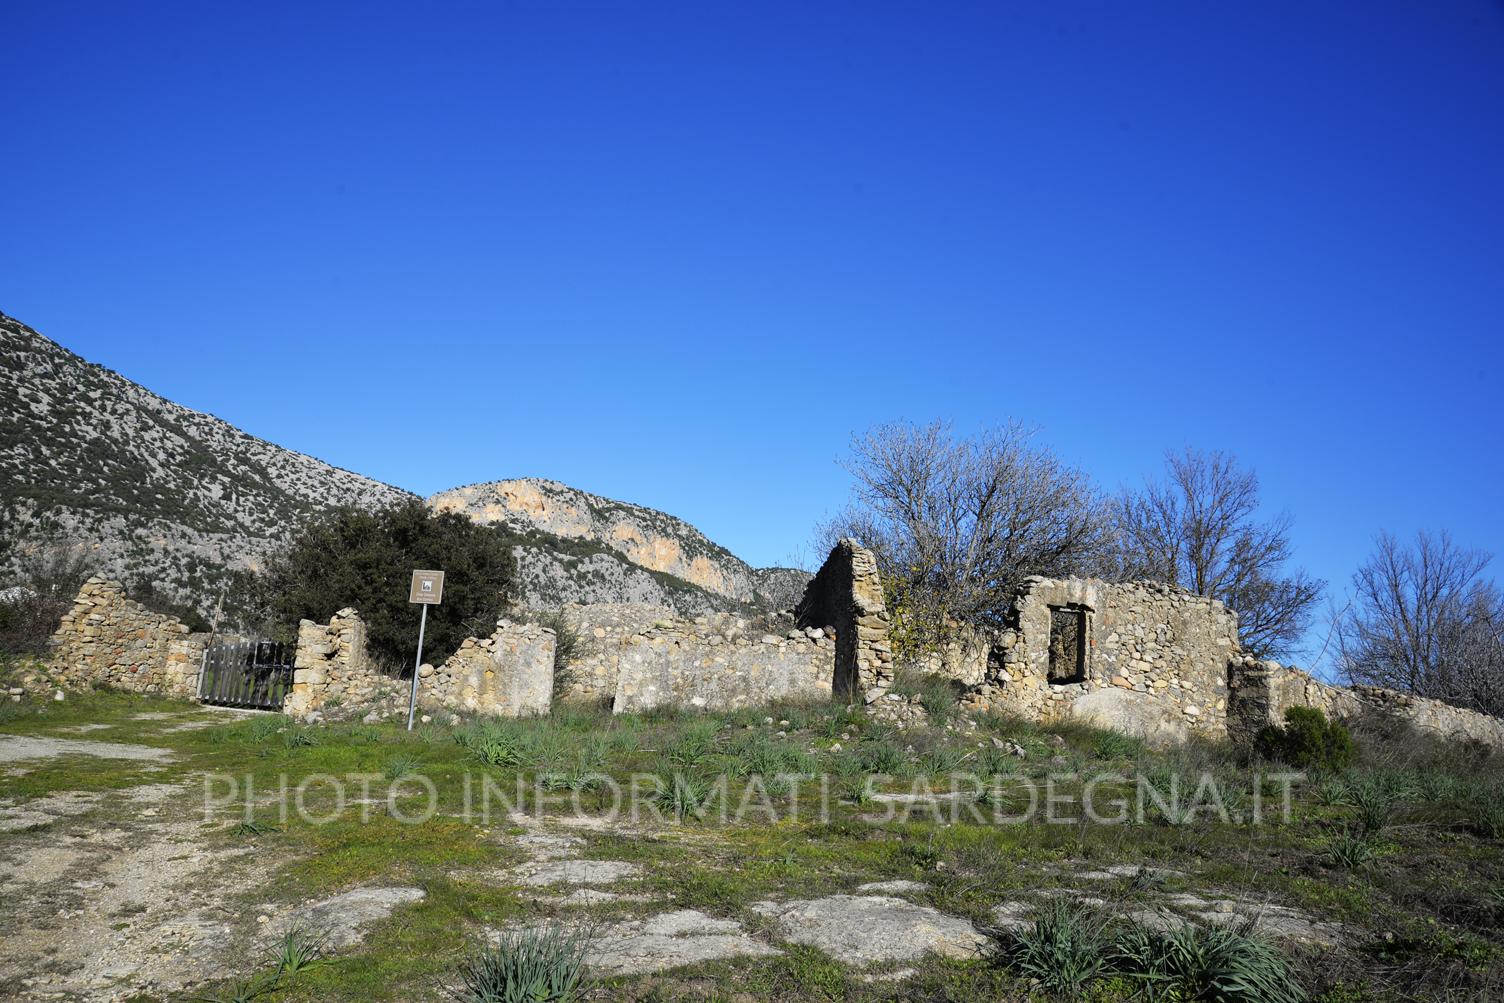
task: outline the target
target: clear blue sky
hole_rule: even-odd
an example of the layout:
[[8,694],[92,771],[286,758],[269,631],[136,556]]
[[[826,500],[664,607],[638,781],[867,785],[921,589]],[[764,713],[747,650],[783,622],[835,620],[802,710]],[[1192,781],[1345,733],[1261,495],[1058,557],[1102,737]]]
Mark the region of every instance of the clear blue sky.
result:
[[[1290,510],[1303,563],[1341,587],[1379,528],[1449,527],[1462,542],[1502,552],[1499,373],[1504,339],[1504,6],[1496,2],[984,4],[58,4],[10,1],[1,11],[0,309],[160,393],[276,442],[424,494],[470,481],[536,474],[680,514],[755,563],[782,562],[845,497],[848,477],[836,464],[853,433],[885,419],[951,417],[963,430],[1015,416],[1040,425],[1045,441],[1113,488],[1157,469],[1165,447],[1229,448],[1260,472],[1270,508]],[[440,422],[411,421],[417,399],[439,400]]]

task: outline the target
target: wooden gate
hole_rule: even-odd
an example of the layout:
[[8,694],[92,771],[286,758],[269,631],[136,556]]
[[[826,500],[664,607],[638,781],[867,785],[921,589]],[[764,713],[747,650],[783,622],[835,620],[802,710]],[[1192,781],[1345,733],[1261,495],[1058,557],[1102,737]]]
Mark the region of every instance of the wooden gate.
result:
[[226,706],[275,710],[280,711],[292,685],[295,644],[270,641],[246,641],[213,645],[207,651],[200,680],[198,695],[201,702]]

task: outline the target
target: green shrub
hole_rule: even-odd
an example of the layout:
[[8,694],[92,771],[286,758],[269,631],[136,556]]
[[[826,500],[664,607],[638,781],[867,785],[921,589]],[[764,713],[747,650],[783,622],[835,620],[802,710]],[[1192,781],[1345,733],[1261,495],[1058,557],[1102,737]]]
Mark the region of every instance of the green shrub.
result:
[[716,787],[709,779],[697,775],[663,771],[655,779],[655,789],[650,798],[651,803],[660,811],[681,822],[688,817],[703,819],[716,792]]
[[389,758],[383,766],[383,776],[390,781],[395,781],[415,772],[423,765],[421,760],[416,757],[400,753]]
[[290,632],[302,618],[325,623],[339,608],[356,607],[367,629],[367,649],[381,662],[410,667],[417,638],[418,612],[407,600],[411,571],[422,567],[446,570],[443,604],[429,608],[426,620],[425,659],[437,665],[476,632],[490,632],[515,590],[514,539],[501,527],[480,525],[457,513],[433,513],[417,499],[372,512],[352,507],[337,508],[302,527],[286,551],[273,557],[262,573],[242,580],[237,605],[271,610],[271,618]]
[[284,976],[291,979],[324,959],[327,935],[299,927],[295,927],[286,931],[272,946],[270,952],[272,962],[279,976]]
[[1352,763],[1355,753],[1355,746],[1349,730],[1339,722],[1329,721],[1320,709],[1292,706],[1285,711],[1285,726],[1267,726],[1257,737],[1257,750],[1261,756],[1304,769],[1343,769]]
[[857,751],[857,758],[863,770],[869,773],[893,775],[901,775],[912,765],[904,752],[891,742],[884,740],[869,740],[861,743]]
[[461,1003],[562,1003],[580,998],[585,957],[588,941],[584,934],[549,925],[542,928],[503,932],[495,945],[476,948],[462,965],[460,973],[461,987],[454,997]]

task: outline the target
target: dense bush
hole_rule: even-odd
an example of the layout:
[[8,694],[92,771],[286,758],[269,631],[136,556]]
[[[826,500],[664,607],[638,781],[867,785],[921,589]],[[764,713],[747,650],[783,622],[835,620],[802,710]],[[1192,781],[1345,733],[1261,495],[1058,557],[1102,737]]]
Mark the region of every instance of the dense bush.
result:
[[1343,769],[1352,763],[1356,748],[1349,730],[1341,722],[1329,721],[1320,709],[1292,706],[1285,711],[1285,726],[1267,726],[1257,737],[1257,749],[1261,756],[1304,769]]
[[416,645],[419,610],[407,601],[412,570],[433,569],[446,571],[443,602],[428,611],[424,658],[436,664],[453,653],[467,636],[487,636],[514,595],[515,569],[511,538],[502,528],[479,525],[456,513],[433,513],[417,499],[374,512],[352,508],[339,508],[305,526],[285,552],[271,560],[264,572],[245,584],[252,597],[284,631],[291,631],[302,618],[324,623],[342,607],[355,607],[367,627],[367,642],[372,655],[391,666],[410,667]]

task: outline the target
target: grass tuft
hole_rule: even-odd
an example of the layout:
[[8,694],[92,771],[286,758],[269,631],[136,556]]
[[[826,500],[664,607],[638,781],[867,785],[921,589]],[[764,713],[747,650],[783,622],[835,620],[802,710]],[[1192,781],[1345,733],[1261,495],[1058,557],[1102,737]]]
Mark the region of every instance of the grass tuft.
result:
[[580,998],[588,938],[583,932],[566,930],[557,924],[543,927],[502,933],[495,944],[474,949],[462,965],[460,973],[461,988],[451,996],[459,1003],[566,1003]]

